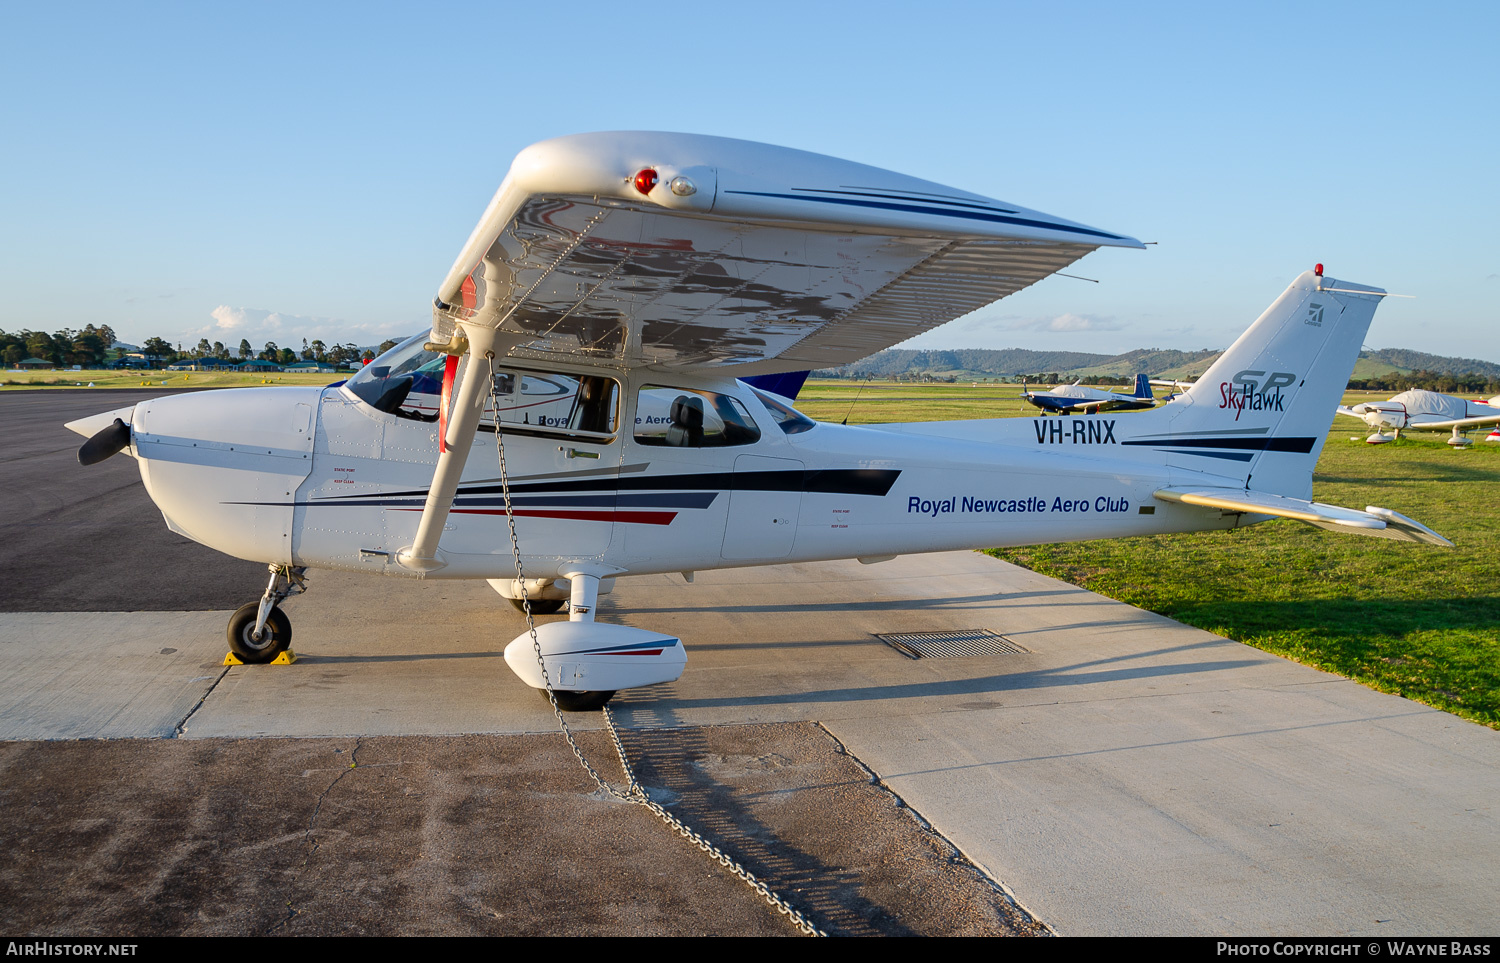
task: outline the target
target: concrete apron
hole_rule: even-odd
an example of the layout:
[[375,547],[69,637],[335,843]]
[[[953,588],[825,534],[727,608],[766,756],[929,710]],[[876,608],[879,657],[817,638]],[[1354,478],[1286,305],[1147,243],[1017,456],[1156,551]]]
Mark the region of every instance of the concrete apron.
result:
[[[1032,911],[1063,934],[1486,934],[1495,926],[1500,854],[1493,804],[1500,785],[1500,733],[1243,646],[973,553],[945,553],[868,566],[843,562],[700,573],[691,586],[675,575],[621,580],[599,618],[677,634],[689,648],[688,670],[677,683],[624,693],[613,702],[622,725],[644,728],[816,720]],[[508,672],[500,650],[525,628],[521,616],[481,584],[396,581],[314,572],[309,594],[289,602],[296,666],[223,668],[225,613],[0,613],[0,737],[7,739],[544,733],[555,728],[547,704]],[[874,634],[957,629],[1002,633],[1024,652],[912,661]]]

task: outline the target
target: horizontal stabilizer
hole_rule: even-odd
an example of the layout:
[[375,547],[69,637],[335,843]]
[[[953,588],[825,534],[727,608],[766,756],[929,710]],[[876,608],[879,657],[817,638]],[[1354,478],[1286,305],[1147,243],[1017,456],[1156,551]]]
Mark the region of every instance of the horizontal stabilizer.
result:
[[1153,496],[1160,500],[1228,511],[1294,519],[1329,530],[1453,547],[1453,543],[1412,519],[1390,510],[1372,506],[1361,511],[1261,492],[1226,488],[1200,489],[1168,488],[1156,491]]

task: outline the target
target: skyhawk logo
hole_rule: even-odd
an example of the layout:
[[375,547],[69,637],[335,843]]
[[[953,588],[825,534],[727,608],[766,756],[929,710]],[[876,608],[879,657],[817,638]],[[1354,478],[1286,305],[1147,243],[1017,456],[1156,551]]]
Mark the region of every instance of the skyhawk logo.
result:
[[1312,302],[1309,307],[1307,316],[1304,319],[1304,323],[1308,325],[1317,326],[1321,327],[1323,319],[1323,305],[1315,302]]
[[1220,409],[1234,409],[1236,422],[1245,411],[1284,411],[1281,389],[1297,383],[1297,375],[1287,372],[1267,372],[1247,369],[1237,373],[1230,382],[1220,382],[1221,400]]

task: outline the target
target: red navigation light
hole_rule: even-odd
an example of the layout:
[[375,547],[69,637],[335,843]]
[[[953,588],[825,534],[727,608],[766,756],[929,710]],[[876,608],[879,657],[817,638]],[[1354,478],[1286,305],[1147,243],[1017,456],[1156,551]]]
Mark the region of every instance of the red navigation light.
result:
[[[1314,272],[1317,277],[1322,277],[1324,272],[1324,267],[1322,263],[1315,264]],[[639,174],[637,182],[639,185]]]
[[655,187],[659,180],[657,171],[651,168],[643,168],[633,177],[633,185],[641,194],[646,195]]

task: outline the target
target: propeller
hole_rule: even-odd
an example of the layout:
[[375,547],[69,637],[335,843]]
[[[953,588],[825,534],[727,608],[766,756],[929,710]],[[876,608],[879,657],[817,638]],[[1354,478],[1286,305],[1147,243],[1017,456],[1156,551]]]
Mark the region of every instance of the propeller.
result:
[[90,437],[80,448],[77,456],[80,464],[87,466],[99,463],[127,447],[131,439],[131,426],[118,417],[113,422]]

